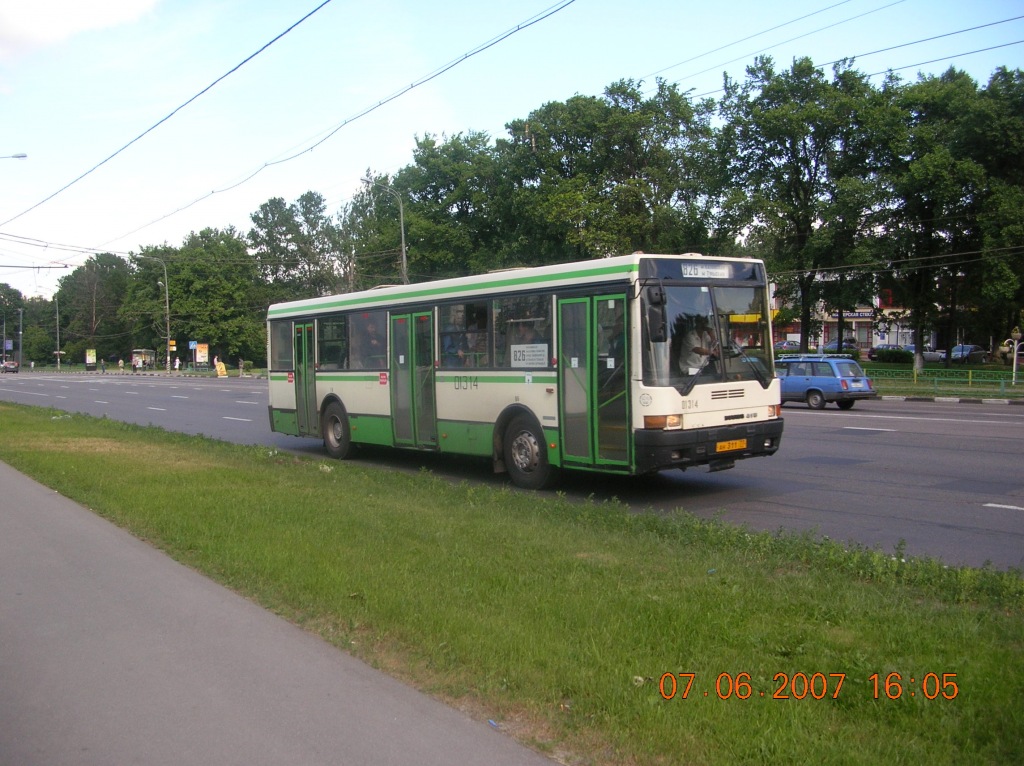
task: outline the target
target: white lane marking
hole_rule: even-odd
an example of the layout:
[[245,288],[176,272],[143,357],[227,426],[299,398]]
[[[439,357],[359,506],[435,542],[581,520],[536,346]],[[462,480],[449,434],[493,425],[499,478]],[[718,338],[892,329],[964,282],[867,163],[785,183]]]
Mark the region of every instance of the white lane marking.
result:
[[986,503],[983,507],[995,508],[1011,510],[1024,511],[1024,507],[1010,505],[991,503]]
[[166,408],[154,407],[150,406],[152,407],[147,407],[148,410],[159,411],[166,411]]
[[94,403],[102,404],[106,404],[110,403],[108,401],[96,400],[95,399]]
[[239,400],[235,400],[235,403],[240,404],[259,404],[259,402],[249,401]]
[[870,427],[864,427],[844,426],[843,430],[875,431],[886,432],[897,432],[897,429],[882,428]]
[[0,391],[3,391],[11,393],[24,394],[49,398],[51,394],[38,392],[28,391],[23,391],[15,389],[2,388]]
[[[904,421],[946,422],[997,425],[1004,425],[1017,426],[1024,425],[1024,421],[1016,420],[1024,416],[1009,412],[1005,418],[996,420],[978,420],[966,418],[959,418],[937,417],[855,414],[845,413],[841,415],[837,411],[824,413],[836,417],[864,419],[874,419]],[[806,414],[815,417],[821,417],[823,413],[817,411],[794,409],[784,411],[785,416]]]
[[185,395],[171,395],[171,398],[184,399],[188,399],[189,397]]
[[243,422],[252,422],[252,419],[223,416],[222,419]]

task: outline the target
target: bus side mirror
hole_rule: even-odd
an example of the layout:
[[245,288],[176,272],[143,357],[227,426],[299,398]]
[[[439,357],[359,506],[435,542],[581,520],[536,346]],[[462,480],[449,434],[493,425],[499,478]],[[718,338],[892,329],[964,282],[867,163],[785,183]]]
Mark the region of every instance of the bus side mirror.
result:
[[651,343],[664,343],[667,339],[667,331],[665,313],[663,306],[659,305],[649,305],[647,309],[647,321],[649,338]]
[[664,343],[667,339],[667,327],[664,307],[666,302],[665,288],[659,283],[646,287],[645,294],[647,309],[647,326],[650,342],[655,343]]

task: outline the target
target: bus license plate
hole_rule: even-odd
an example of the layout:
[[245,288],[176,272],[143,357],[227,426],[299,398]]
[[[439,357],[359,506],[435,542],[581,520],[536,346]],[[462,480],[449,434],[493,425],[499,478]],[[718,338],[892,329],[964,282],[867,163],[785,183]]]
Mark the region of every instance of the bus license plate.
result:
[[716,447],[716,452],[730,451],[744,449],[747,447],[747,439],[739,439],[737,440],[732,440],[717,442]]

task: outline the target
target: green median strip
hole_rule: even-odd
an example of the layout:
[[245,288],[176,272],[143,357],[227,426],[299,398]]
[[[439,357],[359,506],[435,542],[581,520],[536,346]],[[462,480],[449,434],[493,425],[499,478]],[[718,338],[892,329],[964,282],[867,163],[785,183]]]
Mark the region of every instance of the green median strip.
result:
[[0,459],[109,519],[187,564],[371,663],[571,764],[864,763],[999,764],[1024,762],[1024,586],[1020,573],[956,567],[799,535],[757,533],[679,512],[669,517],[634,512],[613,500],[574,502],[560,496],[513,491],[495,483],[453,483],[424,472],[381,469],[367,464],[314,459],[43,409],[4,404],[0,406]]

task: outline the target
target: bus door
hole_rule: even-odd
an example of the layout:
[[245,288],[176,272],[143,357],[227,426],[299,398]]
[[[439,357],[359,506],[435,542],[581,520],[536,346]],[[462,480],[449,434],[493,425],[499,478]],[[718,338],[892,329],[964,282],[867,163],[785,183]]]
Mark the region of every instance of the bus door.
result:
[[300,435],[319,435],[320,430],[316,392],[314,327],[313,323],[294,323],[294,380],[297,424]]
[[391,353],[390,368],[394,438],[396,444],[423,447],[437,447],[434,384],[433,315],[429,312],[391,316]]
[[563,458],[567,464],[608,467],[628,466],[630,458],[630,426],[627,389],[628,373],[627,336],[625,330],[625,294],[559,300],[559,381]]

